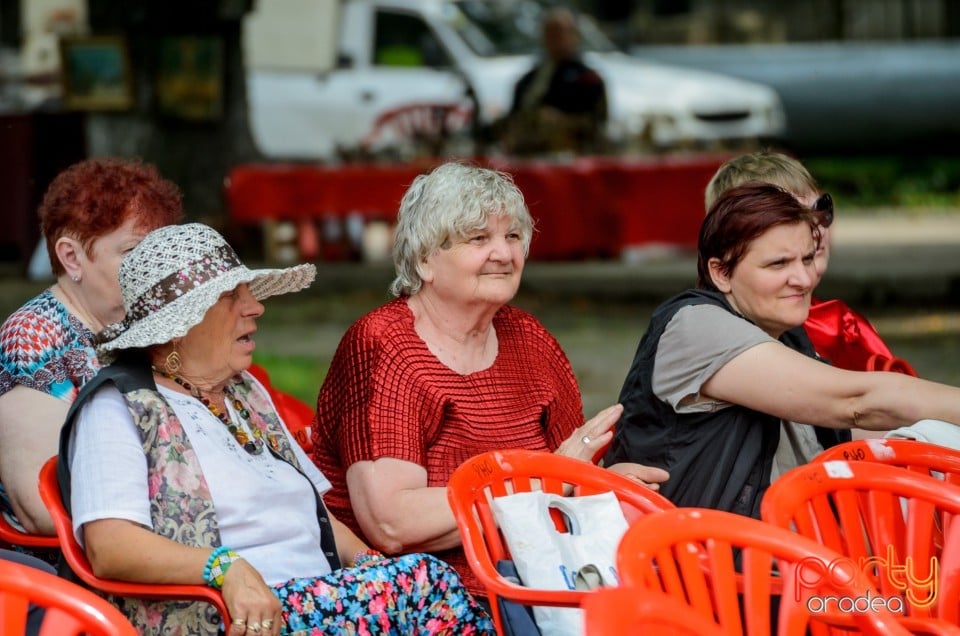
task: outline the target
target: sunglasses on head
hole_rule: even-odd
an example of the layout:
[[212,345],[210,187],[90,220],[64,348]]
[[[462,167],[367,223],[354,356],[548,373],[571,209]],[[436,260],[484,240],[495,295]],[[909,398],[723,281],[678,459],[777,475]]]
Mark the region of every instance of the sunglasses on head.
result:
[[821,226],[826,228],[830,227],[834,219],[834,206],[832,196],[828,193],[824,193],[814,202],[812,209],[821,213],[822,215],[822,221]]

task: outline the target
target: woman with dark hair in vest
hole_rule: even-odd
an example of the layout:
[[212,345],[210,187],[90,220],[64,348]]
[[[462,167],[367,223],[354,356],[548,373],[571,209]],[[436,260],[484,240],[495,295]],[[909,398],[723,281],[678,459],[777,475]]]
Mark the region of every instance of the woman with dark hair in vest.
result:
[[761,497],[770,483],[782,420],[842,429],[890,430],[926,418],[960,424],[960,389],[896,373],[848,371],[816,361],[810,347],[802,347],[791,331],[806,321],[815,280],[814,260],[819,241],[820,212],[805,207],[791,194],[771,184],[749,183],[727,190],[711,207],[700,230],[698,246],[698,288],[675,296],[656,309],[638,349],[619,396],[624,409],[605,459],[609,463],[628,461],[665,468],[671,476],[659,490],[677,505],[718,508],[758,518]]

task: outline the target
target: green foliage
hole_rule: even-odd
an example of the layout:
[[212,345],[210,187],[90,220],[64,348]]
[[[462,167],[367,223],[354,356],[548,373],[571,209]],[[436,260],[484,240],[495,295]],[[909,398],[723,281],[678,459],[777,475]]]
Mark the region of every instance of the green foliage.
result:
[[293,395],[312,407],[315,406],[319,389],[328,370],[328,364],[314,356],[272,355],[268,353],[262,353],[258,351],[255,357],[255,362],[268,370],[271,383],[276,388]]
[[855,208],[886,207],[937,207],[944,208],[960,206],[960,157],[877,156],[873,157],[806,157],[802,160],[824,190],[829,192],[848,206]]

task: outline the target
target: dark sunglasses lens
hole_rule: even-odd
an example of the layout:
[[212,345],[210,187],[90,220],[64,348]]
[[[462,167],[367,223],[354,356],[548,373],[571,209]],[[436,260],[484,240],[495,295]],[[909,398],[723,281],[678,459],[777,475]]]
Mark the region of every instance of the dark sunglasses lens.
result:
[[817,200],[814,205],[814,209],[822,213],[823,218],[822,227],[830,227],[834,219],[834,208],[832,196],[828,193],[824,193]]

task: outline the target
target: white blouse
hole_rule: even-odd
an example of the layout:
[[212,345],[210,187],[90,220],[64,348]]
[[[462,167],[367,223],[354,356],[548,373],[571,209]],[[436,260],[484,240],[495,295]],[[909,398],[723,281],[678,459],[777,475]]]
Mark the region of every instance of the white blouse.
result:
[[[267,583],[273,585],[294,578],[315,577],[328,573],[331,569],[322,551],[313,488],[322,495],[332,486],[288,433],[291,445],[308,481],[290,465],[274,457],[266,448],[257,456],[244,451],[224,424],[196,399],[160,386],[160,392],[173,409],[195,451],[214,503],[222,544],[237,552],[259,571]],[[112,384],[102,387],[80,411],[72,435],[70,463],[72,478],[71,502],[75,537],[83,543],[82,524],[105,518],[126,519],[151,529],[147,466],[139,433],[119,391]],[[234,424],[243,421],[228,404]]]

